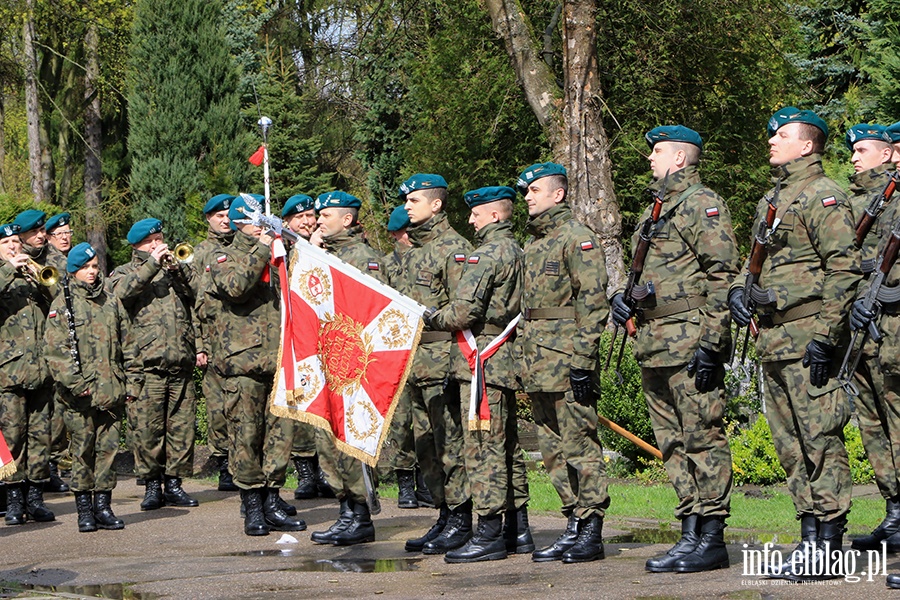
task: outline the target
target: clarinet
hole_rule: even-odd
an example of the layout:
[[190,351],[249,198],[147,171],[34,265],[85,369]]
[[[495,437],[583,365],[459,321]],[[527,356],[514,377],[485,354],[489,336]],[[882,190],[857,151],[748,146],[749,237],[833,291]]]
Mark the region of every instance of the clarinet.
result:
[[66,316],[68,328],[70,352],[78,373],[82,373],[80,353],[78,347],[78,342],[76,333],[72,298],[69,283],[69,278],[67,274],[63,279],[63,290],[66,309]]

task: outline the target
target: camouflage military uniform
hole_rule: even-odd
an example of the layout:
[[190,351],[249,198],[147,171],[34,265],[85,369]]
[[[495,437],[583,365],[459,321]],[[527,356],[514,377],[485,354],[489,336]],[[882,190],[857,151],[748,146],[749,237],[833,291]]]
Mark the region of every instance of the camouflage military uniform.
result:
[[[859,254],[854,245],[854,227],[849,203],[840,188],[824,175],[819,154],[792,160],[773,169],[773,178],[783,182],[776,207],[779,224],[767,243],[767,256],[759,280],[759,287],[773,291],[777,300],[774,314],[758,306],[760,330],[757,349],[763,372],[768,420],[779,459],[787,474],[789,487],[798,515],[810,515],[824,522],[842,517],[850,508],[851,481],[847,453],[843,443],[843,429],[850,417],[849,403],[833,377],[821,389],[809,385],[809,370],[801,365],[807,344],[814,339],[839,348],[846,346],[848,329],[843,318],[855,296],[859,275]],[[758,205],[755,223],[765,218],[767,203],[765,197]],[[840,361],[841,352],[835,352],[836,362]],[[834,376],[839,364],[832,364]]]
[[180,478],[192,476],[196,414],[196,394],[192,375],[196,359],[195,338],[191,315],[198,281],[192,269],[180,263],[174,271],[162,267],[149,253],[135,250],[131,262],[115,269],[108,280],[108,291],[121,300],[129,315],[129,325],[137,357],[144,371],[144,383],[136,399],[127,405],[128,424],[131,430],[136,474],[147,480],[161,479],[163,475]]
[[[450,374],[451,338],[450,333],[425,330],[415,354],[404,394],[408,396],[412,414],[417,460],[428,488],[437,507],[444,503],[451,509],[458,508],[470,499],[470,491],[463,464],[463,434],[458,404],[459,398],[455,383],[448,385]],[[402,256],[401,277],[392,283],[396,289],[425,306],[440,308],[448,303],[451,289],[459,279],[467,256],[473,246],[449,226],[445,213],[439,213],[426,222],[406,229],[413,247]]]
[[[480,516],[488,516],[523,507],[528,501],[526,470],[517,434],[515,393],[518,364],[513,347],[514,341],[509,339],[483,364],[491,415],[489,430],[472,430],[464,425],[464,460],[473,500],[473,511]],[[522,290],[524,254],[514,239],[511,222],[504,221],[487,225],[476,232],[476,241],[481,244],[469,257],[460,281],[455,287],[449,303],[431,318],[432,326],[445,331],[473,330],[479,350],[483,349],[519,314]],[[471,376],[460,382],[461,422],[468,423]]]
[[[740,261],[727,206],[717,194],[702,184],[696,165],[690,165],[668,176],[660,220],[652,234],[652,242],[644,263],[642,283],[652,283],[656,289],[655,307],[638,310],[635,354],[641,366],[643,388],[656,438],[668,473],[679,499],[674,513],[680,520],[690,515],[728,517],[733,478],[731,456],[724,430],[725,391],[723,378],[710,392],[699,392],[685,368],[700,345],[724,359],[730,351],[730,318],[727,301],[728,287],[739,271]],[[641,224],[650,217],[651,205],[641,217]],[[660,190],[663,181],[656,181],[652,188],[656,193]],[[632,248],[638,245],[639,230],[632,239]]]
[[526,244],[523,305],[525,318],[519,325],[524,357],[522,376],[524,387],[531,400],[544,464],[562,501],[563,514],[583,519],[595,515],[603,516],[609,502],[602,449],[597,434],[598,419],[595,401],[585,404],[576,403],[569,381],[570,368],[597,371],[599,338],[609,313],[605,292],[607,280],[604,254],[594,234],[575,220],[569,205],[560,204],[529,220],[528,228],[532,236]]

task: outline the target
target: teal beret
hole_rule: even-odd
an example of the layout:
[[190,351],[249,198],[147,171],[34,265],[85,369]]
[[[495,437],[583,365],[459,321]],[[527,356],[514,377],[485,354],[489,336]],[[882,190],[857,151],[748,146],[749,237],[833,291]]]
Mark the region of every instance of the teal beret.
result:
[[886,126],[884,134],[885,140],[893,144],[900,143],[900,122],[897,122],[887,127]]
[[855,143],[859,141],[868,140],[874,140],[884,142],[884,134],[885,126],[877,124],[857,124],[848,129],[845,138],[846,146],[852,151]]
[[21,228],[15,223],[4,224],[5,225],[0,226],[0,239],[2,239],[16,235],[20,234]]
[[407,228],[411,223],[409,216],[403,205],[393,208],[388,222],[387,229],[390,232],[395,232]]
[[162,224],[159,219],[151,218],[145,218],[133,224],[126,237],[128,244],[135,245],[141,242],[149,236],[153,234],[162,232]]
[[312,197],[302,194],[290,196],[283,209],[281,216],[285,218],[293,214],[302,213],[311,210],[313,210],[315,201]]
[[206,215],[216,212],[229,209],[231,204],[234,200],[235,196],[222,193],[224,194],[218,194],[212,197],[206,204],[203,209],[203,213]]
[[333,192],[324,193],[318,196],[315,202],[315,209],[317,212],[329,207],[352,208],[361,208],[361,202],[358,198],[346,192],[340,191],[331,191]]
[[828,127],[824,120],[819,117],[815,112],[808,110],[801,110],[795,107],[790,106],[782,109],[775,113],[770,119],[767,127],[768,135],[771,137],[783,126],[790,123],[803,123],[812,125],[818,128],[828,137]]
[[702,150],[703,144],[701,136],[695,131],[682,125],[668,125],[654,128],[645,134],[645,138],[651,149],[659,142],[669,141],[672,142],[680,142],[692,144],[698,147]]
[[28,209],[18,214],[13,222],[21,228],[21,232],[26,232],[43,226],[45,222],[46,214],[42,211],[35,209]]
[[86,242],[81,242],[70,250],[67,256],[67,264],[66,271],[69,273],[75,273],[97,254],[90,244]]
[[52,217],[47,220],[44,226],[46,232],[50,232],[52,229],[69,224],[71,220],[71,215],[67,212],[63,212]]
[[520,174],[516,184],[517,189],[524,195],[527,193],[527,189],[531,182],[544,177],[555,175],[566,177],[567,176],[565,167],[556,163],[548,162],[546,163],[538,163],[531,166],[526,169]]
[[513,188],[506,186],[493,186],[489,187],[485,187],[465,192],[464,199],[469,208],[505,199],[514,201],[516,197],[516,192]]
[[230,229],[236,232],[237,228],[236,220],[247,219],[245,214],[241,210],[246,208],[247,206],[244,200],[239,195],[231,204],[228,214],[230,222]]
[[398,196],[403,199],[411,192],[421,190],[439,188],[447,188],[448,184],[442,176],[435,174],[427,174],[419,173],[412,176],[402,183],[399,188]]

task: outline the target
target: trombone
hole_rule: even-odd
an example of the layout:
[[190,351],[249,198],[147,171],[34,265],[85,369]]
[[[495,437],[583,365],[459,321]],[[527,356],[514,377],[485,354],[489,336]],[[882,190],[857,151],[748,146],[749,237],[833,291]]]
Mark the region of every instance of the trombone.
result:
[[57,284],[60,278],[58,270],[51,265],[43,266],[29,258],[23,268],[23,273],[37,283],[44,286],[51,287]]

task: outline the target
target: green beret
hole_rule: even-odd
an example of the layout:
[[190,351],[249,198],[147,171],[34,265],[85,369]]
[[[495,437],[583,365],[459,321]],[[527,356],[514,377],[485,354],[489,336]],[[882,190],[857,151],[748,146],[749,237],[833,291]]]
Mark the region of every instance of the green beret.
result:
[[69,273],[75,273],[97,254],[90,244],[86,242],[81,242],[70,250],[67,256],[67,264],[66,271]]
[[407,228],[411,223],[409,216],[403,205],[393,208],[388,222],[387,229],[390,232],[395,232]]
[[505,199],[514,201],[516,197],[516,192],[513,188],[506,186],[493,186],[489,187],[485,187],[465,192],[464,199],[469,208],[473,208],[477,206]]
[[884,133],[884,139],[889,142],[893,144],[900,143],[900,121],[886,127]]
[[848,148],[852,151],[855,143],[859,141],[868,140],[874,140],[884,142],[884,134],[885,126],[877,124],[857,124],[848,129],[845,138],[845,142]]
[[16,235],[20,234],[21,228],[15,223],[4,224],[5,225],[0,226],[0,239],[2,239]]
[[440,188],[448,188],[446,180],[442,176],[435,174],[427,174],[419,173],[412,176],[402,183],[399,188],[398,196],[403,199],[411,192],[420,190]]
[[817,127],[828,137],[828,127],[824,120],[819,117],[815,112],[808,110],[801,110],[795,107],[790,106],[782,109],[775,113],[770,119],[767,127],[768,135],[771,137],[783,126],[790,123],[805,123]]
[[520,193],[526,195],[527,189],[531,182],[544,177],[555,175],[566,177],[567,176],[565,167],[556,163],[549,162],[547,163],[538,163],[531,166],[524,170],[519,176],[516,186]]
[[205,205],[202,212],[206,215],[224,210],[228,210],[236,197],[232,195],[222,193],[224,194],[218,194],[212,197]]
[[292,214],[301,213],[314,209],[314,199],[307,195],[300,194],[289,197],[283,209],[281,216],[285,218]]
[[246,215],[241,211],[247,207],[245,201],[238,195],[231,204],[228,214],[230,222],[230,230],[237,231],[237,225],[236,221],[246,219]]
[[52,229],[69,224],[71,220],[71,215],[67,212],[63,212],[52,217],[47,220],[44,226],[45,230],[49,233]]
[[680,142],[692,144],[696,146],[702,150],[703,144],[701,136],[695,131],[682,125],[668,125],[654,128],[645,134],[645,138],[651,149],[659,142],[669,141],[670,142]]
[[352,208],[361,208],[361,202],[358,198],[346,192],[340,191],[332,191],[318,196],[315,202],[315,209],[317,212],[329,207]]
[[27,232],[44,226],[46,215],[47,214],[42,211],[35,209],[28,209],[18,214],[13,222],[21,228],[21,232]]
[[141,242],[149,236],[153,234],[162,232],[162,224],[159,219],[151,218],[145,218],[133,224],[126,237],[129,244],[135,245]]

